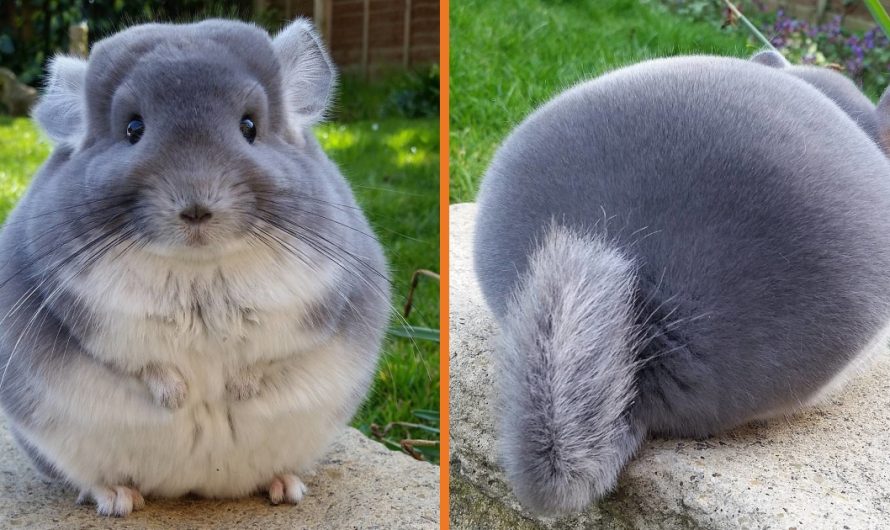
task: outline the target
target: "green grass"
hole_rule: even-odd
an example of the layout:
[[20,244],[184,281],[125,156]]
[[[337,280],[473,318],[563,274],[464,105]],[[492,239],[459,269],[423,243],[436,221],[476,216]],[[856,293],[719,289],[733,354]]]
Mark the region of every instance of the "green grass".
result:
[[[438,271],[439,248],[438,203],[438,122],[436,118],[414,119],[389,118],[381,120],[323,124],[316,132],[319,139],[353,185],[357,198],[375,227],[388,255],[393,279],[394,307],[401,312],[412,272],[420,267]],[[391,422],[405,422],[424,425],[418,428],[394,428],[383,441],[396,449],[400,440],[406,438],[438,439],[436,420],[416,410],[439,411],[439,350],[436,342],[388,337],[372,392],[352,423],[368,435],[374,423],[382,427]],[[51,146],[41,139],[34,124],[27,118],[11,119],[0,115],[0,220],[4,219],[23,192],[32,175],[49,154]],[[433,281],[422,281],[414,299],[414,307],[408,319],[412,325],[438,328],[439,308],[438,284]],[[419,449],[427,459],[438,462],[438,450],[435,446]]]
[[504,138],[529,112],[561,91],[577,83],[618,67],[651,58],[683,54],[706,54],[749,56],[755,51],[748,43],[748,33],[735,29],[723,31],[706,22],[695,22],[674,15],[657,3],[634,0],[598,0],[594,2],[563,0],[506,0],[495,2],[480,0],[460,0],[451,3],[450,58],[451,129],[450,134],[450,202],[473,201],[480,180],[497,147]]
[[7,116],[0,115],[0,221],[4,220],[24,191],[31,177],[49,154],[51,147],[47,141],[43,140],[30,119],[24,118],[11,118]]
[[[408,120],[390,118],[381,120],[326,124],[317,130],[318,138],[352,183],[359,202],[373,223],[389,257],[393,279],[394,307],[401,312],[413,271],[420,268],[438,271],[439,247],[438,192],[438,120],[434,118]],[[389,337],[384,348],[384,354],[372,393],[352,424],[369,434],[372,423],[382,427],[391,422],[423,423],[438,428],[437,424],[422,421],[413,410],[439,410],[439,346],[436,342]],[[413,308],[408,319],[409,324],[439,329],[439,285],[436,281],[422,279],[415,294]],[[423,429],[396,430],[386,440],[390,446],[403,438],[439,439]],[[426,448],[421,451],[429,460],[438,461],[438,448]]]

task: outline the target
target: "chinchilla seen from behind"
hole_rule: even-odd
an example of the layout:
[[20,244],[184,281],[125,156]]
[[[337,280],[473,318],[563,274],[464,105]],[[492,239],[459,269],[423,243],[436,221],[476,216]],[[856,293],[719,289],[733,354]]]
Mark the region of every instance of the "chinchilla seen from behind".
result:
[[890,199],[890,95],[876,107],[839,73],[815,67],[793,67],[769,52],[746,60],[700,56],[653,60],[620,69],[566,91],[533,113],[503,142],[485,177],[479,194],[474,263],[484,296],[501,326],[502,346],[496,355],[500,448],[508,478],[520,501],[538,514],[559,515],[578,511],[612,491],[620,473],[648,435],[704,437],[752,420],[790,413],[825,396],[886,342],[890,313]]

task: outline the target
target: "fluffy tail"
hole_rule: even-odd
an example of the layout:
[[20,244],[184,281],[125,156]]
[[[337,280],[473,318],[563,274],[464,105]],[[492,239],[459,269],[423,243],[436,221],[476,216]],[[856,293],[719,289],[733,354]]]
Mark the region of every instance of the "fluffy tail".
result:
[[616,485],[618,474],[640,445],[644,432],[632,424],[628,412],[634,397],[634,354],[635,332],[633,304],[635,268],[631,262],[602,239],[554,225],[530,261],[528,271],[516,287],[503,322],[504,351],[500,358],[501,442],[505,469],[517,497],[528,508],[542,515],[557,515],[576,512],[608,493]]

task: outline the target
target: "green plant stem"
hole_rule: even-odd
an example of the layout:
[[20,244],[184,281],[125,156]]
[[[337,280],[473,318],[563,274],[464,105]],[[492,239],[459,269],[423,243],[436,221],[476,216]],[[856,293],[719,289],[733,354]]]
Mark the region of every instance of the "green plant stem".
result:
[[863,0],[876,22],[887,36],[890,37],[890,17],[884,7],[880,4],[880,0]]
[[766,46],[773,51],[779,52],[771,43],[756,27],[750,20],[742,14],[730,0],[723,0],[732,13],[747,27],[752,34]]

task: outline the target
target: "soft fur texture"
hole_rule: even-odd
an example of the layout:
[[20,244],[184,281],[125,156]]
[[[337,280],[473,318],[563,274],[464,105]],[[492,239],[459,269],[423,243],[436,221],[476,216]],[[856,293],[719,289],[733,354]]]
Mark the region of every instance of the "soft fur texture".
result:
[[871,108],[872,131],[843,97],[851,86],[835,72],[819,71],[815,77],[784,65],[715,57],[683,57],[650,61],[615,71],[566,91],[531,115],[503,143],[486,175],[480,192],[475,247],[476,268],[483,293],[503,329],[504,345],[499,364],[501,450],[508,475],[520,500],[537,513],[557,515],[576,511],[615,488],[618,472],[647,434],[704,437],[758,418],[789,413],[823,395],[856,366],[890,324],[890,163],[874,138],[888,138],[884,104]]
[[[308,21],[296,21],[274,39],[256,26],[232,21],[212,20],[190,25],[151,24],[132,28],[97,43],[88,62],[58,57],[34,117],[58,144],[0,233],[0,400],[17,439],[42,472],[77,486],[102,514],[125,515],[143,505],[143,495],[237,497],[263,489],[273,502],[298,502],[306,491],[298,475],[307,472],[359,406],[372,380],[389,308],[388,280],[382,251],[346,182],[307,128],[322,117],[336,76],[326,52]],[[146,128],[137,144],[126,138],[127,124],[138,115]],[[213,216],[197,225],[179,215],[204,206]],[[239,128],[246,115],[256,124],[256,139],[250,144]]]
[[849,115],[874,141],[879,142],[879,136],[878,117],[875,106],[858,88],[850,79],[832,69],[806,65],[790,65],[779,52],[772,51],[763,51],[752,57],[752,61],[776,68],[780,68],[784,72],[804,80],[818,89]]
[[625,412],[635,397],[633,382],[636,361],[628,354],[637,342],[633,310],[634,271],[631,262],[597,236],[583,236],[554,224],[530,259],[529,272],[517,286],[504,319],[503,354],[498,360],[498,372],[502,374],[501,408],[504,418],[501,426],[505,449],[505,468],[520,500],[542,514],[583,508],[592,498],[602,496],[639,445],[643,434],[628,423]]

